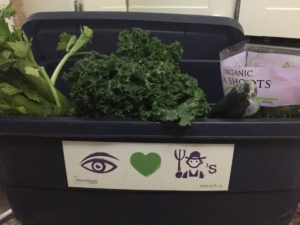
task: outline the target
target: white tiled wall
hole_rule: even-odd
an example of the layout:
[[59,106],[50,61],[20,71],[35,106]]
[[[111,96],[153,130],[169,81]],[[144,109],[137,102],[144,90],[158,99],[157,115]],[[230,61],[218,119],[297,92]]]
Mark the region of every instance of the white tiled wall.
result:
[[69,11],[74,10],[73,3],[73,1],[69,0],[23,0],[24,7],[26,15],[28,16],[36,12],[59,11]]
[[244,28],[246,35],[279,37],[300,38],[300,0],[242,0],[241,2],[240,17],[239,21]]
[[[25,11],[27,15],[31,15],[31,14],[36,12],[55,11],[73,11],[74,9],[74,5],[73,0],[23,0],[24,4]],[[87,11],[126,11],[126,0],[80,0],[84,5],[84,10]]]
[[3,5],[8,4],[9,0],[0,0],[0,5]]
[[[239,21],[242,25],[247,35],[262,36],[287,37],[294,38],[300,38],[300,0],[241,0],[240,18]],[[222,16],[230,17],[234,17],[234,15],[236,0],[129,0],[129,11],[134,12],[152,12],[175,13]],[[26,15],[29,15],[35,12],[50,11],[74,11],[73,0],[23,0]],[[78,0],[84,3],[84,11],[126,11],[126,0]],[[10,0],[0,0],[0,4],[6,3]]]
[[234,13],[236,0],[129,0],[129,11],[136,12],[136,11],[141,12],[153,12],[174,13],[191,14],[208,15],[223,16],[230,17],[234,17]]
[[84,4],[84,10],[87,11],[125,11],[127,10],[126,5],[126,0],[81,0]]
[[[233,17],[234,15],[235,4],[236,0],[129,0],[129,11],[136,12],[154,12],[177,13],[194,14],[211,15]],[[73,10],[73,0],[23,0],[25,8],[26,14],[29,15],[35,12],[50,11],[66,11]],[[84,5],[84,11],[126,11],[126,0],[80,0]]]

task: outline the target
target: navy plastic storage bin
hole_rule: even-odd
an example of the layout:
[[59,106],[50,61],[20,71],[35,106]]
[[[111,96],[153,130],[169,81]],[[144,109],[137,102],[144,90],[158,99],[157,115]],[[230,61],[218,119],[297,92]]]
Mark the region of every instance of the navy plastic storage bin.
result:
[[[145,122],[130,119],[114,120],[79,118],[49,118],[8,117],[0,119],[0,183],[6,186],[10,203],[18,219],[27,225],[194,225],[287,225],[291,219],[300,193],[300,120],[292,119],[280,119],[274,120],[258,119],[234,120],[210,119],[198,121],[185,128],[174,125],[155,122]],[[228,190],[224,191],[134,190],[93,189],[68,187],[62,141],[119,142],[135,143],[222,144],[234,144],[234,150]],[[185,51],[181,69],[197,77],[211,104],[222,98],[222,89],[219,67],[219,51],[244,39],[241,27],[233,20],[226,18],[179,15],[129,13],[44,13],[33,15],[24,26],[24,30],[33,40],[33,48],[39,63],[47,64],[55,62],[61,55],[55,51],[59,33],[63,31],[78,33],[80,26],[86,25],[94,29],[95,35],[91,48],[106,53],[113,51],[116,47],[117,35],[120,30],[132,27],[142,27],[167,43],[177,40],[181,42]]]

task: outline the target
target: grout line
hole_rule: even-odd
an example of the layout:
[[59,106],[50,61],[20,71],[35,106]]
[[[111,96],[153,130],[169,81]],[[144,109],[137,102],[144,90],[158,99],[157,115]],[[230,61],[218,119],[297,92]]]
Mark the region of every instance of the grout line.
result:
[[126,11],[129,12],[130,5],[129,0],[126,0]]
[[239,20],[240,12],[241,4],[241,0],[236,0],[235,10],[234,14],[234,18],[237,22]]

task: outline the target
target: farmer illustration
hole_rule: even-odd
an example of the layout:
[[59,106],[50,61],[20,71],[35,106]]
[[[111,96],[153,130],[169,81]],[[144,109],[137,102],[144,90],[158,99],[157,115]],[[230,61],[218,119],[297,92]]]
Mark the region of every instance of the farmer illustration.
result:
[[[178,178],[187,178],[192,177],[201,179],[204,178],[204,173],[198,168],[203,164],[203,160],[207,158],[208,157],[201,157],[201,156],[200,152],[196,151],[194,151],[187,157],[185,157],[186,151],[184,150],[178,150],[180,151],[175,150],[175,157],[178,161],[178,170],[175,176]],[[188,170],[183,173],[181,170],[181,164],[180,164],[183,159],[187,159],[186,162],[186,163],[189,168]]]

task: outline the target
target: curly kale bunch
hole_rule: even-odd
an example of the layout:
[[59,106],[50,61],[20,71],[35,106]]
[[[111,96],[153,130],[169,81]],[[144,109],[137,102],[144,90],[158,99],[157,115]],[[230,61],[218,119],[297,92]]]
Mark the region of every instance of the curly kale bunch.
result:
[[157,38],[151,38],[148,33],[139,28],[135,28],[130,31],[125,31],[120,33],[119,38],[118,49],[114,54],[108,55],[92,52],[84,58],[77,61],[67,74],[64,77],[70,88],[70,96],[74,105],[74,114],[78,116],[105,117],[113,118],[120,117],[138,117],[145,120],[176,122],[182,126],[189,125],[196,117],[205,117],[210,110],[204,93],[199,87],[196,79],[180,71],[179,64],[183,51],[179,43],[175,42],[169,45],[165,45]]

